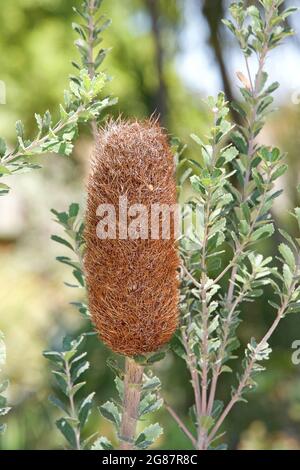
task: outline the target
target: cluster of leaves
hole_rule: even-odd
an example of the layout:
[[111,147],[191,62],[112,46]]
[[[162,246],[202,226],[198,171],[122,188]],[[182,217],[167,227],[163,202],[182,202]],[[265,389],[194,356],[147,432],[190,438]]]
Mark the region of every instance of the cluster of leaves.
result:
[[[56,235],[51,236],[52,240],[66,247],[72,251],[75,256],[75,260],[67,256],[60,256],[55,259],[60,262],[72,268],[72,273],[77,283],[77,284],[66,283],[67,287],[80,288],[86,287],[82,267],[82,260],[85,247],[85,242],[83,237],[84,225],[79,213],[79,204],[75,203],[71,203],[67,212],[60,212],[54,209],[50,210],[56,217],[56,221],[64,230],[67,237],[66,238]],[[83,309],[85,305],[80,305],[79,308]],[[84,309],[82,313],[87,313]]]
[[[121,427],[122,415],[124,407],[124,370],[119,368],[115,361],[110,360],[109,365],[116,374],[114,380],[119,399],[116,401],[108,401],[98,408],[102,416],[114,425],[119,444],[122,442]],[[141,394],[138,412],[137,421],[143,421],[147,415],[160,409],[163,404],[163,400],[160,396],[161,381],[149,370],[143,374],[143,381],[141,387]],[[158,437],[162,434],[163,430],[159,424],[155,423],[147,426],[136,436],[133,445],[135,449],[146,449],[155,442]],[[95,444],[93,448],[97,450],[102,450],[113,449],[113,445],[105,437],[101,437]],[[154,357],[148,361],[151,364],[161,359]]]
[[[63,347],[62,351],[48,351],[44,352],[44,356],[51,361],[54,368],[52,371],[55,377],[59,392],[56,396],[49,396],[50,401],[64,413],[65,416],[56,421],[56,425],[67,441],[71,449],[81,450],[88,449],[92,440],[96,437],[92,435],[83,440],[82,434],[89,417],[93,404],[94,392],[84,397],[80,400],[77,399],[78,393],[84,386],[86,382],[81,380],[82,374],[89,369],[89,363],[86,358],[87,353],[81,351],[81,347],[86,335],[84,334],[75,339],[65,337],[63,341]],[[58,395],[62,395],[62,400]]]
[[[73,77],[70,81],[70,89],[64,93],[64,105],[60,105],[60,117],[58,121],[53,124],[51,114],[48,110],[43,117],[37,114],[35,115],[38,128],[38,133],[33,140],[28,140],[25,136],[24,126],[20,120],[16,124],[17,143],[14,150],[10,151],[2,138],[0,142],[0,176],[5,176],[39,168],[40,166],[32,162],[32,157],[52,153],[69,156],[72,152],[73,148],[73,143],[78,135],[78,124],[82,122],[87,122],[98,118],[102,111],[107,107],[113,104],[114,100],[109,97],[100,100],[99,96],[104,86],[107,79],[104,74],[99,75],[91,79],[87,71],[83,68],[76,79]],[[9,187],[5,184],[1,182],[0,194],[5,194],[9,191]]]
[[[64,396],[63,402],[58,395],[49,397],[50,401],[68,415],[55,422],[58,428],[64,436],[72,449],[88,449],[95,436],[93,435],[84,440],[82,438],[82,431],[86,423],[92,408],[94,393],[84,395],[84,385],[87,383],[79,381],[80,377],[89,367],[89,363],[86,358],[87,354],[82,348],[85,337],[92,334],[92,332],[88,332],[72,339],[68,335],[63,339],[63,351],[47,351],[43,355],[50,360],[55,367],[52,371],[55,376],[60,391]],[[85,245],[83,237],[84,225],[80,217],[78,204],[72,203],[69,207],[68,211],[60,212],[52,209],[52,213],[56,216],[56,221],[64,230],[66,238],[56,235],[51,236],[52,240],[62,245],[72,251],[72,259],[68,256],[58,256],[56,259],[60,262],[70,267],[76,283],[65,283],[68,287],[84,289],[85,285],[84,274],[82,268],[82,259]],[[84,299],[73,303],[85,319],[89,320],[90,316],[84,294]],[[77,405],[74,396],[80,390],[81,400]]]
[[[68,156],[72,153],[74,142],[78,136],[78,124],[97,122],[102,114],[103,110],[116,103],[116,99],[109,96],[101,97],[103,89],[109,77],[103,73],[97,71],[105,56],[107,50],[101,49],[94,58],[94,49],[102,42],[101,34],[109,24],[109,21],[103,22],[103,18],[98,16],[98,10],[102,1],[96,0],[86,0],[82,6],[82,10],[75,10],[84,20],[83,24],[74,23],[73,28],[81,37],[75,43],[80,52],[82,65],[72,62],[78,73],[70,77],[69,89],[64,92],[64,103],[59,105],[59,117],[55,122],[49,110],[42,116],[36,113],[37,133],[33,140],[26,137],[23,123],[19,120],[16,124],[16,146],[11,150],[5,140],[0,137],[0,178],[14,174],[40,168],[33,159],[33,157],[51,153]],[[0,195],[8,194],[10,188],[6,183],[0,182]]]
[[73,8],[82,21],[79,23],[74,22],[72,25],[74,30],[79,35],[79,39],[76,40],[75,44],[79,51],[81,59],[81,65],[74,61],[72,62],[75,68],[79,70],[83,68],[89,71],[90,76],[93,76],[98,73],[97,71],[109,51],[108,49],[101,48],[102,39],[101,35],[111,24],[111,19],[105,19],[100,13],[100,8],[103,0],[85,0],[82,4],[81,9]]
[[[278,258],[282,267],[280,271],[273,268],[268,274],[266,269],[258,278],[264,278],[263,285],[268,283],[272,286],[274,293],[278,298],[278,302],[268,301],[277,313],[275,321],[272,326],[276,327],[280,320],[288,314],[300,311],[300,274],[299,239],[294,239],[284,231],[280,230],[281,234],[285,239],[285,243],[281,243],[278,248],[280,255]],[[238,381],[239,385],[237,389],[233,389],[232,394],[235,399],[246,401],[242,394],[256,387],[255,378],[257,374],[265,369],[261,362],[269,359],[269,355],[272,350],[269,346],[268,340],[274,330],[271,328],[259,344],[253,337],[246,349],[242,367],[243,373],[238,375]],[[292,214],[296,219],[300,231],[300,211],[297,207]],[[262,264],[266,265],[269,259]],[[267,277],[272,273],[273,277]]]
[[[268,76],[264,68],[269,51],[280,44],[282,40],[293,32],[283,24],[286,18],[297,10],[293,7],[280,13],[281,0],[262,0],[259,8],[253,5],[246,9],[243,2],[233,3],[230,9],[233,19],[224,21],[237,38],[244,54],[247,77],[240,71],[238,77],[242,84],[240,88],[242,101],[231,105],[241,116],[241,123],[233,128],[228,119],[228,107],[222,94],[215,100],[210,98],[209,103],[214,119],[212,130],[204,142],[195,135],[191,136],[201,147],[201,164],[179,155],[180,169],[185,168],[180,181],[189,178],[194,192],[192,199],[192,216],[189,220],[190,229],[184,232],[181,242],[181,252],[183,260],[181,300],[182,319],[180,332],[173,341],[174,350],[185,360],[190,371],[195,398],[191,413],[197,432],[195,440],[197,448],[212,447],[216,434],[233,405],[244,397],[244,393],[255,385],[254,376],[263,369],[261,362],[267,359],[271,350],[267,342],[280,321],[286,314],[299,309],[299,264],[297,256],[297,243],[285,231],[280,233],[288,242],[279,246],[283,267],[279,269],[271,264],[272,258],[264,258],[256,250],[259,243],[271,236],[274,232],[271,209],[275,199],[282,193],[275,189],[275,184],[287,169],[284,159],[285,155],[278,149],[257,144],[257,137],[262,129],[273,102],[273,94],[278,87],[278,83],[268,83]],[[235,357],[233,353],[239,345],[236,331],[240,321],[241,303],[253,302],[263,294],[267,285],[279,299],[278,303],[270,302],[276,312],[274,321],[262,340],[251,339],[246,349],[241,372],[237,377],[237,386],[232,388],[232,396],[227,406],[215,399],[219,376],[224,372],[231,372],[228,362]],[[257,70],[253,78],[248,60],[253,53],[257,58]],[[222,268],[224,250],[226,254],[226,265]],[[295,217],[299,214],[296,208]]]
[[[3,394],[6,390],[9,384],[8,380],[4,380],[3,382],[0,382],[0,417],[4,416],[5,415],[9,412],[11,408],[7,406],[7,399]],[[2,332],[0,330],[0,373],[2,369],[2,368],[5,364],[6,360],[6,348],[4,340],[4,336]],[[4,432],[6,428],[6,424],[0,423],[0,434]]]
[[[72,339],[68,335],[63,339],[63,351],[47,351],[43,355],[52,361],[54,368],[52,372],[55,376],[60,391],[64,396],[63,402],[58,395],[49,397],[50,401],[59,408],[68,414],[56,422],[57,427],[66,439],[69,445],[73,449],[89,449],[91,444],[95,440],[94,446],[98,447],[99,441],[94,434],[83,440],[82,437],[82,431],[87,421],[93,405],[94,392],[85,396],[84,382],[79,381],[80,377],[89,367],[89,363],[86,358],[87,354],[82,348],[85,337],[92,334],[89,323],[86,333]],[[90,314],[87,306],[84,275],[82,267],[82,261],[85,245],[83,235],[84,225],[79,212],[79,205],[73,202],[65,212],[60,212],[53,209],[51,212],[56,216],[56,221],[63,229],[66,235],[65,237],[54,235],[51,236],[52,240],[67,248],[72,251],[72,257],[66,256],[57,256],[57,261],[70,267],[76,283],[64,282],[69,287],[82,289],[84,293],[82,301],[72,302],[72,303],[86,320],[90,320]],[[73,396],[80,390],[81,399],[77,405]]]
[[[199,247],[203,247],[206,242],[205,252],[205,256],[211,259],[210,263],[216,270],[218,266],[215,262],[215,248],[221,246],[224,241],[224,230],[226,223],[225,217],[228,205],[232,202],[232,196],[226,189],[229,179],[233,173],[226,171],[227,164],[238,156],[238,150],[231,144],[227,145],[226,139],[233,128],[228,119],[229,108],[227,107],[223,93],[220,93],[217,100],[210,98],[208,104],[214,115],[214,125],[211,129],[207,144],[203,143],[201,139],[195,135],[191,137],[201,146],[202,164],[190,160],[189,163],[194,169],[194,174],[190,178],[191,185],[194,190],[194,194],[189,203],[192,210],[192,218],[195,222],[189,225],[191,230],[187,238],[194,243],[194,251],[199,254]],[[213,254],[213,258],[209,256]]]

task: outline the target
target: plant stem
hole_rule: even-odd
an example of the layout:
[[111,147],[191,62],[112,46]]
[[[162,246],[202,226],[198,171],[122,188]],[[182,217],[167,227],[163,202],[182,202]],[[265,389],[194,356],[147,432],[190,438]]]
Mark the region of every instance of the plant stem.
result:
[[222,365],[222,361],[224,357],[225,352],[230,331],[230,326],[233,315],[237,307],[243,299],[244,295],[244,292],[243,291],[237,298],[232,306],[225,323],[223,340],[220,348],[216,362],[216,366],[214,370],[212,379],[211,384],[209,400],[208,405],[208,414],[210,415],[212,411],[215,398],[216,390],[219,376],[221,371]]
[[[94,41],[95,23],[94,19],[95,7],[95,0],[89,0],[89,10],[88,33],[87,43],[88,47],[88,72],[91,79],[95,78],[95,73],[94,50]],[[97,124],[95,120],[91,121],[91,126],[94,138],[96,137],[97,133]]]
[[124,390],[123,409],[120,432],[121,443],[120,446],[120,450],[133,450],[138,417],[138,410],[140,402],[143,373],[143,367],[135,362],[133,358],[126,357],[125,362]]
[[208,375],[208,326],[209,316],[206,295],[207,272],[206,263],[206,249],[208,237],[208,230],[210,207],[210,200],[211,194],[209,190],[207,198],[207,202],[205,214],[205,219],[204,223],[205,227],[204,232],[202,252],[202,267],[200,296],[202,303],[202,327],[203,331],[202,346],[202,371],[201,384],[202,398],[201,407],[202,415],[206,415],[207,399]]
[[233,407],[239,400],[241,396],[243,390],[247,383],[252,371],[252,369],[255,363],[257,354],[260,352],[261,348],[265,346],[277,327],[282,318],[285,311],[288,305],[294,289],[296,283],[293,283],[291,287],[288,295],[285,299],[281,307],[278,311],[275,319],[267,332],[259,343],[256,347],[252,354],[252,358],[245,370],[242,378],[237,389],[233,395],[230,401],[224,410],[219,419],[210,433],[208,437],[209,443],[214,437],[223,423],[225,419]]
[[257,99],[259,95],[263,73],[264,68],[268,52],[269,52],[269,45],[270,35],[272,30],[271,21],[273,15],[274,9],[274,4],[270,9],[266,18],[265,40],[259,59],[258,69],[256,74],[254,87],[253,84],[252,77],[250,71],[248,60],[246,56],[245,57],[248,75],[251,86],[252,96],[255,103],[254,107],[253,107],[249,123],[249,129],[250,131],[248,147],[248,166],[246,172],[244,181],[243,194],[243,200],[245,200],[245,189],[249,183],[251,168],[251,161],[255,152],[255,130],[254,126],[257,118],[257,114],[258,106]]
[[187,357],[186,361],[190,372],[191,377],[191,381],[194,393],[195,404],[198,421],[198,427],[197,431],[199,435],[199,418],[201,415],[201,392],[200,388],[199,377],[197,369],[196,359],[189,346],[188,339],[186,332],[183,329],[182,336],[184,345]]
[[[66,359],[65,364],[65,370],[67,378],[68,395],[69,399],[70,406],[71,416],[74,420],[78,420],[78,417],[76,411],[73,394],[72,389],[72,384],[70,368],[68,361]],[[77,424],[74,429],[76,445],[76,450],[81,450],[80,434],[80,430]]]
[[[26,153],[29,152],[29,153],[40,147],[49,138],[48,134],[43,137],[35,140],[31,144],[31,145],[22,150],[15,153],[10,153],[3,157],[2,162],[6,164],[13,162],[24,155],[27,156]],[[57,125],[53,128],[53,133],[56,134],[74,122],[76,122],[82,111],[85,111],[82,105],[65,121],[59,121]]]
[[168,405],[164,400],[164,404],[165,408],[172,417],[175,420],[179,427],[185,434],[190,440],[195,448],[196,448],[197,444],[197,442],[193,435],[192,434],[188,429],[183,422],[176,413],[170,405]]
[[[207,412],[211,413],[215,397],[219,375],[221,369],[223,356],[225,352],[227,344],[231,323],[233,316],[234,312],[239,304],[243,300],[243,296],[239,295],[233,303],[234,288],[234,284],[238,269],[235,265],[232,270],[230,279],[226,302],[226,306],[230,312],[226,320],[225,328],[225,332],[222,343],[220,347],[220,352],[218,356],[217,363],[217,367],[213,375],[210,392],[209,403],[208,407],[209,411]],[[267,189],[270,182],[271,175],[269,173],[266,187],[259,205],[257,209],[256,214],[252,222],[248,236],[249,239],[255,227],[256,223],[260,215],[266,200],[267,193]],[[247,245],[247,240],[241,247],[239,253],[241,254]]]

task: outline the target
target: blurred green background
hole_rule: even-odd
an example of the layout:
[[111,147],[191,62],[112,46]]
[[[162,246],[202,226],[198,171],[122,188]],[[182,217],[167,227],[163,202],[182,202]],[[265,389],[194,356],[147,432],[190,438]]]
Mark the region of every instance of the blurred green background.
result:
[[[84,185],[92,142],[89,132],[84,130],[71,158],[49,156],[43,160],[43,170],[10,178],[11,194],[0,201],[0,252],[1,300],[0,329],[5,332],[8,351],[8,361],[5,373],[10,379],[9,400],[13,407],[8,417],[8,430],[0,441],[1,449],[46,449],[63,448],[62,439],[54,424],[60,413],[48,402],[52,381],[49,365],[42,355],[43,350],[58,345],[66,332],[75,334],[83,327],[78,312],[68,304],[82,294],[63,285],[71,276],[55,260],[55,256],[64,255],[63,249],[50,240],[51,234],[60,232],[52,220],[50,209],[65,210],[72,201],[84,202]],[[225,30],[219,21],[227,12],[229,2],[219,0],[104,0],[103,11],[114,22],[105,34],[104,47],[113,47],[103,66],[113,78],[109,90],[120,99],[112,113],[144,118],[157,111],[169,132],[188,144],[188,152],[198,151],[189,138],[191,132],[202,134],[211,122],[202,99],[224,88],[228,99],[239,95],[236,71],[243,70],[243,59],[233,39]],[[0,12],[0,79],[6,83],[7,103],[0,106],[0,134],[13,145],[15,120],[22,119],[30,136],[34,134],[34,113],[50,109],[54,115],[72,71],[71,60],[78,56],[72,43],[76,37],[71,27],[74,16],[72,5],[80,6],[80,0],[2,0]],[[300,337],[300,316],[289,315],[272,339],[273,353],[266,372],[260,375],[258,389],[249,396],[249,405],[239,404],[228,419],[226,440],[231,448],[248,449],[300,449],[300,366],[292,363],[292,342]],[[288,209],[299,203],[296,188],[299,181],[300,114],[300,37],[298,34],[272,55],[268,63],[272,78],[283,83],[277,95],[278,108],[269,121],[261,137],[265,142],[278,145],[288,152],[289,172],[279,183],[285,192],[277,201],[274,210],[276,223],[293,231],[294,227],[287,215]],[[163,383],[166,398],[184,419],[192,400],[192,394],[188,375],[181,361],[170,355],[155,368]],[[88,344],[91,367],[88,377],[88,388],[97,391],[97,404],[101,403],[113,394],[113,376],[105,364],[109,353],[94,337]],[[252,336],[261,337],[271,319],[267,296],[244,310],[243,315],[246,320],[239,330],[242,345]],[[190,445],[168,415],[163,410],[158,418],[166,430],[159,442],[161,449],[187,449]],[[109,436],[112,432],[110,425],[103,421],[95,410],[89,426]],[[219,396],[225,399],[229,396],[228,382],[233,379],[224,375]],[[261,248],[266,253],[274,254],[277,241],[275,237]]]

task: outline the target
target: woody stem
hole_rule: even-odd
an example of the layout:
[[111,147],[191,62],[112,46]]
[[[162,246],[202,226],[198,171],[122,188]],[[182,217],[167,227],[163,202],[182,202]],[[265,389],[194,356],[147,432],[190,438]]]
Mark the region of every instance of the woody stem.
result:
[[134,443],[138,418],[138,410],[140,401],[143,373],[143,367],[135,362],[132,358],[126,357],[125,362],[124,390],[123,405],[123,409],[120,433],[121,440],[120,449],[123,450],[130,450],[134,449]]

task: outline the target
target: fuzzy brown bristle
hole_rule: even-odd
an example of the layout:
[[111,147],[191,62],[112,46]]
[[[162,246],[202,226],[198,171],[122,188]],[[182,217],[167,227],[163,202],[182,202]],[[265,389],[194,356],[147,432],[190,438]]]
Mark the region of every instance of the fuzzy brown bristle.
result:
[[143,204],[150,211],[151,205],[155,203],[170,205],[176,204],[176,188],[173,157],[167,142],[166,136],[158,124],[152,121],[140,122],[124,122],[120,120],[108,124],[106,128],[100,131],[95,147],[87,188],[88,197],[87,204],[85,237],[86,241],[86,252],[84,262],[89,298],[89,306],[93,321],[102,339],[113,351],[130,356],[152,352],[164,345],[171,337],[177,327],[178,311],[178,274],[179,260],[173,230],[169,239],[163,239],[160,230],[158,239],[110,239],[99,239],[96,232],[99,217],[96,213],[99,204],[112,204],[118,214],[119,196],[127,195],[128,207],[133,204]]

